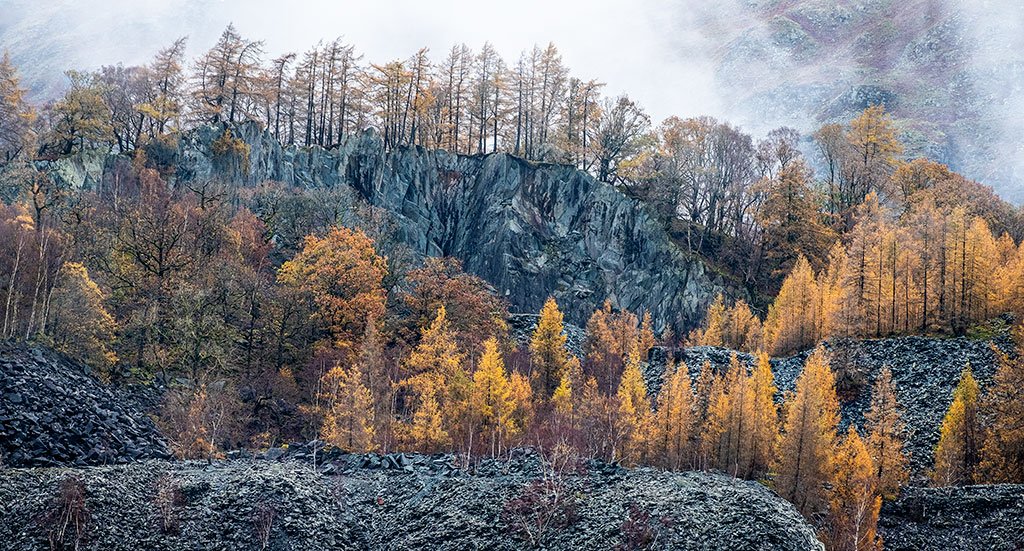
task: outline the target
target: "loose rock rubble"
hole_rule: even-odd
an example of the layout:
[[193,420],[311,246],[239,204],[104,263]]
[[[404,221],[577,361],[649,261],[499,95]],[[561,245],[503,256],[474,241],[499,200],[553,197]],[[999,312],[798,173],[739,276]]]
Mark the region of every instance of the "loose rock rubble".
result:
[[[595,463],[577,466],[555,475],[530,453],[502,461],[489,460],[468,469],[435,469],[440,456],[337,456],[349,466],[327,473],[305,460],[237,459],[210,463],[150,461],[88,469],[9,469],[0,473],[0,540],[12,549],[49,549],[49,527],[38,522],[54,504],[54,495],[61,481],[73,477],[84,485],[89,521],[81,534],[80,549],[451,549],[611,549],[639,544],[658,549],[823,550],[810,527],[791,506],[759,484],[703,473],[672,474],[645,469],[631,470]],[[379,462],[388,468],[352,467]],[[165,495],[179,496],[173,500],[160,500]]]
[[959,550],[1024,550],[1024,485],[991,485],[942,488],[906,488],[898,500],[884,505],[879,524],[879,533],[883,537],[886,550],[954,549]]
[[0,344],[0,452],[4,465],[18,466],[98,465],[131,461],[146,458],[169,458],[164,440],[149,417],[142,412],[135,397],[120,389],[100,383],[86,367],[47,349],[22,345]]

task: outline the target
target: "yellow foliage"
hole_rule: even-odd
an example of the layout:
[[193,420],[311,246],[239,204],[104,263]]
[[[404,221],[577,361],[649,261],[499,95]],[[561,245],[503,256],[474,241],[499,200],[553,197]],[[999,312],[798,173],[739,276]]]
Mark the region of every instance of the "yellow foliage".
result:
[[1024,483],[1024,355],[1024,347],[1018,344],[1017,355],[1011,359],[1006,353],[998,352],[999,366],[993,378],[993,383],[982,402],[987,417],[990,421],[985,432],[977,481],[981,483]]
[[666,366],[663,384],[657,400],[657,410],[654,416],[652,440],[652,455],[655,462],[665,468],[678,471],[689,465],[691,451],[690,442],[692,436],[694,423],[693,396],[689,374],[684,363],[675,367],[670,360]]
[[832,455],[836,445],[839,416],[839,406],[835,388],[835,380],[826,352],[819,348],[808,357],[803,370],[796,382],[795,394],[788,405],[784,429],[773,469],[775,476],[773,484],[780,495],[791,502],[806,516],[821,510],[825,503],[822,485],[831,478]]
[[563,333],[563,316],[554,298],[548,298],[541,311],[539,321],[530,341],[530,349],[534,372],[537,383],[536,393],[545,399],[550,397],[555,391],[567,369],[569,360],[569,354],[565,347],[567,338]]
[[367,321],[381,319],[384,313],[386,295],[381,283],[387,272],[386,260],[376,254],[372,240],[360,231],[342,227],[333,227],[325,237],[307,236],[303,248],[295,257],[282,265],[278,273],[278,282],[309,293],[316,307],[317,315],[329,328],[339,349],[348,350],[364,335]]
[[516,430],[513,420],[515,405],[509,381],[506,377],[504,363],[499,352],[497,340],[492,337],[484,342],[484,351],[473,377],[473,389],[471,399],[471,409],[484,431],[490,438],[490,447],[492,456],[500,453],[504,438]]
[[939,486],[958,485],[971,482],[978,459],[978,443],[979,431],[977,413],[979,394],[979,387],[968,366],[962,373],[959,383],[953,393],[953,400],[943,420],[940,431],[940,438],[935,451],[935,463],[931,478],[934,485]]
[[619,404],[619,413],[623,434],[621,450],[618,454],[627,461],[636,462],[642,459],[649,439],[651,409],[650,402],[647,396],[647,389],[640,368],[641,364],[638,346],[634,344],[631,348],[617,393]]
[[371,416],[373,403],[370,393],[362,383],[359,370],[352,368],[345,369],[336,365],[321,378],[321,399],[323,403],[323,420],[320,433],[322,439],[327,443],[345,451],[353,453],[364,453],[376,449],[373,441],[374,433]]
[[876,533],[877,522],[882,500],[875,492],[875,474],[871,458],[863,441],[851,424],[846,436],[836,451],[833,466],[832,489],[829,498],[831,515],[832,531],[829,539],[830,549],[848,551],[876,551],[881,549],[881,542]]
[[58,273],[58,278],[52,294],[51,305],[52,318],[50,332],[53,336],[54,347],[86,363],[98,368],[102,376],[107,377],[108,369],[117,362],[117,356],[110,347],[117,327],[116,323],[103,304],[105,297],[98,285],[91,279],[85,266],[75,262],[65,262]]
[[892,381],[891,370],[887,367],[880,372],[873,390],[870,408],[865,415],[865,429],[868,433],[866,444],[874,467],[875,485],[879,494],[887,499],[894,499],[898,493],[900,486],[905,483],[908,477],[908,459],[904,452],[904,439],[906,435],[906,428],[900,417],[899,408]]

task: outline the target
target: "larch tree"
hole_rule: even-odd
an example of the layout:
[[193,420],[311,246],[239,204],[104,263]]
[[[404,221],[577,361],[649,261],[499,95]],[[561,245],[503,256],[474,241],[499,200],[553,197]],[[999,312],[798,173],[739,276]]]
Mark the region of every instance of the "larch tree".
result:
[[761,321],[751,310],[747,302],[741,299],[736,301],[727,313],[727,321],[723,335],[724,345],[730,348],[752,353],[762,348],[763,326]]
[[764,233],[763,242],[765,258],[772,273],[788,273],[799,256],[809,258],[813,266],[821,266],[826,259],[829,248],[837,237],[836,233],[826,222],[821,212],[822,201],[812,188],[813,175],[809,167],[800,158],[785,163],[776,175],[766,178],[759,184],[764,197],[757,214],[759,223]]
[[870,408],[864,417],[867,434],[866,445],[873,463],[875,484],[878,494],[887,499],[894,499],[898,493],[900,488],[908,479],[908,459],[904,451],[904,443],[908,432],[901,418],[890,369],[885,366],[880,373],[873,388]]
[[724,334],[726,322],[726,316],[727,312],[725,307],[723,295],[719,293],[708,307],[703,324],[703,329],[698,331],[692,340],[695,346],[724,346]]
[[639,329],[636,316],[628,311],[613,311],[611,301],[605,301],[604,305],[595,311],[588,320],[586,340],[584,344],[586,352],[585,370],[587,375],[595,377],[602,392],[610,395],[615,393],[628,355],[632,346],[637,344],[641,358],[645,358],[655,342],[648,315],[647,326],[641,323]]
[[731,355],[729,367],[723,378],[722,391],[716,396],[717,400],[709,410],[709,427],[713,428],[718,436],[716,468],[738,477],[747,477],[752,471],[752,446],[754,441],[752,430],[754,396],[751,386],[752,378],[748,375],[746,366],[742,365],[735,353]]
[[642,375],[640,356],[638,346],[634,343],[630,350],[617,393],[619,405],[619,421],[621,425],[621,437],[617,439],[620,443],[616,456],[633,463],[641,462],[645,457],[650,438],[651,405],[647,395],[647,388]]
[[978,405],[980,394],[979,387],[968,365],[962,373],[958,384],[953,393],[953,400],[942,422],[939,440],[935,450],[934,469],[931,475],[933,484],[937,486],[945,486],[966,484],[971,482],[978,462],[980,431],[978,423]]
[[6,49],[0,59],[0,165],[5,164],[17,157],[28,145],[32,124],[35,118],[35,114],[25,99],[25,90],[22,88],[17,70],[13,64]]
[[835,388],[835,381],[827,353],[819,347],[808,358],[801,373],[796,382],[795,394],[787,407],[787,415],[773,470],[776,474],[773,482],[777,492],[793,504],[807,517],[824,509],[826,498],[824,486],[831,479],[833,453],[837,443],[837,430],[839,419],[839,406]]
[[774,454],[779,435],[779,414],[774,398],[777,391],[768,355],[760,351],[756,357],[756,363],[751,375],[750,388],[752,402],[749,433],[751,438],[749,470],[743,475],[747,478],[758,478],[767,473]]
[[886,112],[884,105],[874,105],[866,109],[850,122],[847,138],[852,147],[853,159],[850,159],[852,192],[852,198],[859,202],[869,193],[879,190],[895,169],[898,158],[903,153],[903,146],[897,136],[897,131],[892,117]]
[[782,354],[794,352],[815,345],[822,336],[818,332],[818,305],[819,301],[817,285],[813,269],[805,257],[799,256],[790,274],[786,277],[778,294],[769,309],[764,323],[763,338],[766,348],[774,354]]
[[326,443],[351,453],[365,453],[374,449],[374,430],[372,416],[372,396],[362,382],[359,370],[353,367],[345,368],[336,365],[324,375],[321,381],[321,395],[320,399],[324,409],[320,436]]
[[985,431],[977,482],[988,483],[1024,483],[1024,358],[1020,353],[1024,350],[1018,345],[1017,354],[1013,358],[1001,351],[997,352],[999,366],[993,378],[993,383],[987,392],[982,404],[987,424]]
[[149,120],[149,135],[154,139],[168,130],[177,128],[185,106],[183,65],[187,38],[183,36],[167,47],[159,51],[149,67],[152,80],[152,89],[148,99],[135,107]]
[[509,383],[505,371],[504,362],[498,349],[498,341],[493,337],[484,341],[484,350],[476,370],[473,375],[473,388],[470,403],[472,415],[479,420],[479,425],[483,430],[482,436],[487,437],[490,454],[494,456],[500,454],[506,438],[516,429],[512,419],[515,407]]
[[432,378],[425,378],[418,388],[418,403],[414,410],[411,423],[408,429],[408,439],[416,449],[428,453],[440,451],[451,445],[452,440],[449,434],[445,429],[446,420],[438,401],[437,395],[440,391],[437,387],[436,381]]
[[93,75],[69,70],[67,75],[71,83],[70,87],[63,97],[51,106],[52,125],[51,134],[47,139],[48,145],[53,147],[58,155],[68,155],[89,147],[100,147],[111,142],[113,135],[110,112],[104,100],[101,87]]
[[404,383],[420,396],[420,407],[431,406],[431,400],[443,411],[445,432],[453,438],[469,434],[458,434],[462,422],[467,416],[472,383],[464,365],[464,355],[459,348],[453,332],[447,319],[445,307],[441,305],[432,324],[424,329],[419,343],[406,359],[403,365],[405,374]]
[[[698,379],[697,399],[699,407],[703,405],[699,428],[696,434],[696,449],[697,453],[696,468],[703,469],[721,468],[721,452],[725,439],[729,414],[730,402],[726,389],[726,373],[711,372],[709,378],[704,380]],[[704,377],[703,369],[700,378]]]
[[653,328],[651,315],[649,311],[645,311],[642,316],[639,330],[638,341],[639,349],[642,357],[648,357],[651,350],[656,344],[657,340]]
[[709,411],[713,403],[713,396],[720,388],[720,378],[716,373],[709,360],[705,360],[701,367],[700,371],[694,386],[694,430],[692,439],[693,465],[694,469],[706,469],[708,464],[708,454],[705,447],[707,440]]
[[690,443],[694,426],[693,396],[689,373],[685,364],[674,365],[671,360],[666,365],[663,384],[657,399],[657,409],[653,419],[652,442],[652,459],[663,468],[674,470],[681,470],[689,464],[691,451]]
[[835,453],[829,498],[831,531],[829,538],[830,549],[841,551],[878,551],[882,546],[876,530],[881,501],[875,490],[875,473],[871,458],[866,446],[852,424]]
[[256,91],[255,83],[263,47],[263,42],[244,39],[233,25],[228,25],[222,33],[215,46],[196,60],[194,69],[193,106],[191,111],[194,117],[203,122],[216,123],[243,120],[252,114],[251,103]]
[[534,394],[544,399],[550,398],[560,384],[569,364],[569,354],[565,347],[567,339],[563,332],[563,315],[553,297],[549,297],[542,308],[537,326],[531,338],[530,345],[531,360],[533,371],[532,376],[535,385]]

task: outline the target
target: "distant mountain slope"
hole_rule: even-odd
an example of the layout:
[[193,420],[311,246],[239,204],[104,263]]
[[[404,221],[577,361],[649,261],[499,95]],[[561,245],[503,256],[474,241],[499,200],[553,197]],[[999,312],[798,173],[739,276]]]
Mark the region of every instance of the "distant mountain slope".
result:
[[1006,199],[1019,204],[1024,200],[1024,12],[1017,1],[957,2],[950,0],[746,0],[703,7],[697,19],[713,44],[717,83],[748,129],[791,124],[807,132],[826,122],[846,121],[868,105],[882,103],[895,114],[912,155],[926,155],[947,163],[970,178],[994,186]]

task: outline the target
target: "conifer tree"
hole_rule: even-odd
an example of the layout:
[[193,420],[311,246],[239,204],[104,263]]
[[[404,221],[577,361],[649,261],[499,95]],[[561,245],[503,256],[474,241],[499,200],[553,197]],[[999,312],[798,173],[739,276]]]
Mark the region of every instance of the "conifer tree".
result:
[[578,391],[582,389],[582,370],[578,359],[573,356],[570,360],[570,365],[552,396],[552,404],[558,422],[565,429],[573,428],[575,415],[578,411]]
[[886,499],[895,499],[901,485],[905,483],[908,477],[908,459],[904,451],[904,442],[906,435],[906,427],[900,417],[899,407],[893,386],[891,370],[885,366],[880,373],[873,389],[870,408],[865,415],[865,429],[868,433],[866,445],[874,467],[875,485],[879,494]]
[[978,459],[978,440],[979,436],[978,413],[979,388],[968,365],[963,371],[959,382],[953,393],[953,400],[942,422],[939,441],[935,451],[935,464],[931,479],[934,485],[943,486],[967,484],[971,481]]
[[403,364],[408,377],[403,381],[420,396],[420,408],[430,406],[429,402],[433,400],[443,413],[445,437],[455,438],[461,435],[455,433],[466,418],[472,384],[463,364],[464,356],[459,349],[447,318],[445,306],[441,305],[433,322],[423,330],[420,341]]
[[685,467],[690,459],[690,443],[694,424],[693,397],[689,373],[684,363],[676,366],[671,360],[666,365],[663,385],[657,399],[657,410],[654,416],[654,427],[652,431],[652,454],[655,461],[666,469],[679,470]]
[[651,350],[656,345],[656,339],[653,328],[650,312],[644,311],[641,322],[638,336],[640,353],[643,358],[647,358]]
[[748,478],[758,478],[767,472],[774,453],[779,435],[779,414],[774,399],[777,389],[767,353],[759,352],[757,356],[757,361],[751,376],[752,413],[750,431],[750,460],[749,471],[744,475]]
[[719,387],[718,382],[719,378],[708,360],[705,360],[697,377],[694,390],[694,429],[692,438],[691,447],[694,457],[693,467],[697,469],[707,468],[708,462],[708,455],[706,445],[708,430],[708,413],[713,402],[712,396]]
[[433,378],[426,378],[419,387],[419,403],[414,413],[409,431],[409,438],[417,450],[429,453],[440,451],[451,444],[451,438],[449,434],[444,428],[445,422],[437,398],[438,391]]
[[752,353],[760,349],[763,330],[762,324],[758,317],[753,313],[746,301],[739,299],[727,313],[727,322],[723,337],[724,343],[727,347]]
[[540,319],[531,339],[530,345],[531,359],[533,364],[535,385],[534,393],[545,399],[550,398],[560,383],[568,367],[569,355],[565,347],[567,338],[563,333],[563,315],[553,297],[549,297],[545,303],[540,313]]
[[834,461],[834,474],[831,482],[832,488],[829,496],[832,530],[829,540],[830,549],[846,551],[878,551],[881,547],[876,531],[881,499],[876,493],[874,483],[876,479],[872,462],[866,446],[852,425],[836,451]]
[[359,370],[352,368],[346,369],[336,365],[323,376],[321,385],[325,410],[323,422],[320,433],[323,440],[327,443],[348,452],[355,453],[364,453],[374,449],[374,430],[371,417],[372,409],[372,399],[370,393],[362,383]]
[[25,100],[25,91],[21,85],[17,70],[11,61],[9,53],[5,50],[0,58],[0,165],[5,164],[19,155],[28,145],[32,124],[35,118],[35,114]]
[[473,391],[471,401],[474,416],[479,419],[480,425],[484,432],[483,436],[488,437],[491,455],[499,455],[504,440],[515,428],[512,418],[515,407],[509,383],[505,373],[504,363],[499,352],[497,340],[492,337],[484,342],[484,351],[473,377]]
[[1024,483],[1024,354],[1024,348],[1018,344],[1017,355],[1012,358],[1002,352],[997,352],[999,366],[993,378],[993,383],[982,402],[988,423],[985,433],[981,464],[979,465],[978,482],[987,483]]
[[635,344],[631,347],[629,355],[617,393],[619,404],[619,420],[622,426],[621,451],[618,455],[631,462],[637,462],[643,459],[644,453],[649,440],[651,409],[646,386],[640,368],[641,364],[638,346]]
[[523,433],[533,423],[535,411],[533,401],[533,393],[529,379],[525,376],[518,372],[513,372],[509,379],[509,390],[510,398],[514,406],[512,420],[514,421],[517,433]]
[[807,359],[802,372],[796,382],[795,394],[788,406],[784,430],[773,470],[776,474],[774,484],[779,494],[792,503],[806,516],[821,511],[825,504],[824,484],[830,480],[832,472],[832,455],[836,445],[839,416],[839,407],[835,387],[835,378],[829,364],[827,353],[819,347]]
[[817,318],[818,292],[814,271],[805,257],[799,256],[791,272],[785,279],[775,300],[769,309],[764,324],[764,344],[773,354],[785,354],[812,346],[822,337],[817,330],[820,325]]
[[723,296],[720,292],[708,307],[702,330],[698,332],[694,340],[694,344],[698,346],[724,346],[724,334],[726,322],[726,309]]
[[722,450],[726,435],[730,404],[726,388],[727,373],[712,373],[711,377],[706,386],[706,398],[700,397],[702,381],[698,380],[698,396],[701,401],[706,400],[706,406],[697,437],[699,441],[697,464],[699,469],[722,469]]
[[718,449],[718,468],[735,476],[747,476],[751,469],[751,449],[753,442],[751,428],[753,413],[753,394],[751,390],[751,379],[748,375],[746,367],[741,365],[735,352],[730,358],[730,365],[723,379],[723,391],[719,397],[718,406],[713,411],[722,418],[708,424],[722,427]]

